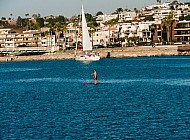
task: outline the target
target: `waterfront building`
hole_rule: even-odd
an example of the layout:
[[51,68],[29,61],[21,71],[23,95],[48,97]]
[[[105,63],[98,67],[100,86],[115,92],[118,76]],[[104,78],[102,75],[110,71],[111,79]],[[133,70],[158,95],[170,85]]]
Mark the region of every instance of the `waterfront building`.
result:
[[22,33],[11,32],[11,29],[0,29],[0,47],[3,48],[9,48],[22,47],[20,46],[25,47],[23,46],[32,47],[40,47],[42,46],[41,41],[41,33],[37,30],[22,31],[24,32]]
[[174,37],[175,36],[176,45],[177,44],[190,44],[190,21],[185,21],[185,20],[183,21],[179,21],[174,29],[175,33]]
[[100,27],[96,28],[95,33],[93,33],[93,37],[91,37],[91,42],[94,42],[91,44],[97,45],[95,44],[100,44],[105,46],[110,43],[113,43],[114,41],[115,36],[117,32],[118,31],[116,27],[102,26],[104,27]]
[[42,44],[42,47],[49,47],[49,48],[57,46],[56,45],[56,40],[55,35],[45,35],[47,36],[43,36],[41,40]]

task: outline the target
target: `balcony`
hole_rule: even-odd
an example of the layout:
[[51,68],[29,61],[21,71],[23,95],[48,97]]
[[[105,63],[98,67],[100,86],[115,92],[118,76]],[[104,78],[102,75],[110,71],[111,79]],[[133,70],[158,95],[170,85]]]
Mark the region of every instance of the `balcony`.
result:
[[190,32],[190,27],[177,27],[173,29],[176,31],[188,31],[189,30]]
[[190,37],[190,34],[175,34],[177,35],[173,35],[176,37]]

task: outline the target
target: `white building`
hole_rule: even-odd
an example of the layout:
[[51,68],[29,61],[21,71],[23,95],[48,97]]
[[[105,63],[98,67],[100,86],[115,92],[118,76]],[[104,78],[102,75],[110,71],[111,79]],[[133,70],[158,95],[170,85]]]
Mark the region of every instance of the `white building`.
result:
[[97,24],[98,23],[103,23],[112,19],[114,19],[118,18],[118,14],[103,14],[105,15],[100,15],[96,17]]
[[134,20],[135,19],[137,15],[136,16],[136,12],[132,11],[125,11],[123,12],[118,15],[119,17],[119,22],[128,21]]
[[0,29],[0,47],[5,48],[12,48],[21,46],[34,47],[40,47],[42,46],[41,42],[41,38],[40,33],[38,30],[22,31],[24,32],[20,34],[18,33],[10,33],[11,29]]
[[43,36],[41,40],[42,44],[42,47],[55,47],[56,45],[56,40],[55,42],[56,38],[55,40],[55,35],[48,35],[44,37]]

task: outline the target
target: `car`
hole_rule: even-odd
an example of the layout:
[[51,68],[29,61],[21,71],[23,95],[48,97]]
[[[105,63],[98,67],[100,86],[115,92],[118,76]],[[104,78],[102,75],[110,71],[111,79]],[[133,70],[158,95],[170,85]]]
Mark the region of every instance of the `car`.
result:
[[107,48],[110,48],[121,47],[121,44],[109,44],[108,43]]
[[105,46],[97,44],[98,45],[93,45],[93,49],[104,48],[105,48]]
[[116,47],[112,44],[109,44],[108,43],[107,48],[113,48]]

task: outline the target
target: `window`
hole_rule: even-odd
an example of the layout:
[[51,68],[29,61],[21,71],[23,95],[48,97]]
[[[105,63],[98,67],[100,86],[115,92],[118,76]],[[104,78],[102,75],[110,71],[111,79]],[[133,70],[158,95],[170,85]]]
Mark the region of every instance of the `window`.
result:
[[158,36],[161,36],[161,31],[158,31]]

